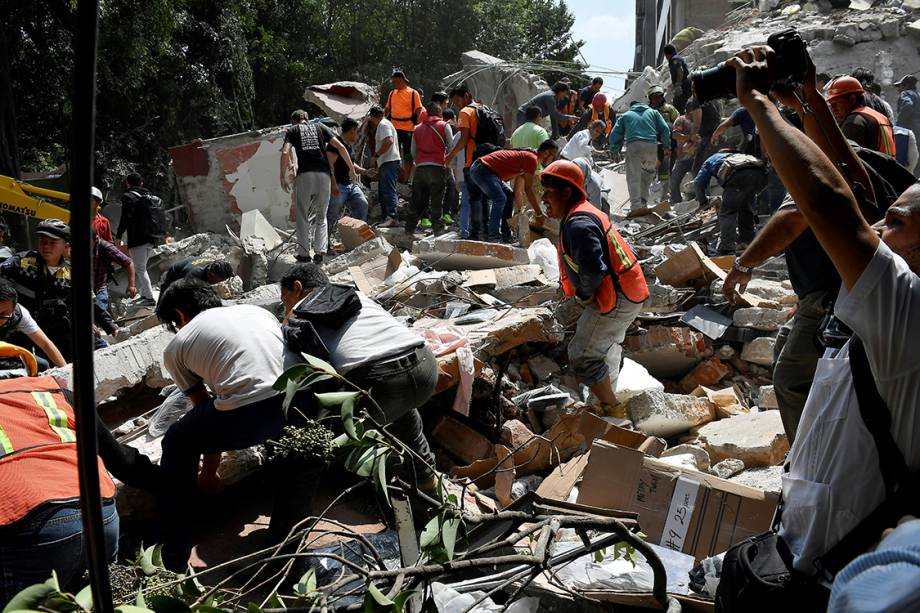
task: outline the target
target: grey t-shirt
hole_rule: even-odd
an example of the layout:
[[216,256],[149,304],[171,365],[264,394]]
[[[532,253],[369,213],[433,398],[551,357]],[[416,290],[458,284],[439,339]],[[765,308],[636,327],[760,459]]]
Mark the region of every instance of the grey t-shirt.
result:
[[389,357],[396,357],[424,344],[423,339],[397,320],[373,300],[358,292],[362,307],[358,314],[337,329],[318,327],[317,331],[330,353],[330,361],[340,374],[344,374],[357,367]]
[[[849,343],[835,354],[830,351],[820,360],[789,458],[790,470],[783,478],[784,507],[780,532],[793,551],[795,567],[805,573],[814,574],[813,560],[825,554],[885,499],[885,493],[875,444],[861,417],[849,365],[849,347]],[[910,470],[920,470],[920,415],[916,409],[920,394],[920,280],[903,259],[881,242],[877,251],[851,291],[841,288],[834,312],[863,342],[877,387],[891,414],[891,432]]]
[[186,393],[202,382],[216,395],[215,406],[218,410],[231,410],[280,394],[271,387],[288,366],[297,362],[297,357],[286,348],[278,320],[265,309],[251,305],[235,305],[208,309],[198,314],[176,334],[164,350],[164,365],[180,389]]

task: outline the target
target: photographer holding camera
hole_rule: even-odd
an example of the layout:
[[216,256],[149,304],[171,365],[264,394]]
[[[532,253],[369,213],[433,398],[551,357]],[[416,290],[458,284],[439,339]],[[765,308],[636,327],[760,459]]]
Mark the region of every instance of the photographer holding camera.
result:
[[[777,513],[776,530],[738,544],[727,552],[716,600],[716,611],[770,611],[792,606],[792,610],[825,610],[832,577],[848,562],[877,542],[883,530],[917,507],[917,480],[910,475],[920,467],[920,425],[914,405],[920,394],[920,379],[915,375],[920,363],[920,278],[920,186],[909,187],[888,210],[883,221],[872,228],[860,212],[857,197],[872,201],[872,187],[859,163],[835,165],[821,149],[838,156],[842,135],[825,130],[830,110],[816,87],[814,67],[800,38],[788,31],[774,48],[759,47],[743,51],[723,65],[721,80],[734,80],[739,100],[751,113],[765,147],[806,222],[844,282],[835,305],[835,315],[853,330],[853,338],[819,363],[783,479],[783,501]],[[800,100],[807,128],[812,122],[826,135],[813,141],[785,122],[768,96],[771,92],[785,99],[793,95]]]

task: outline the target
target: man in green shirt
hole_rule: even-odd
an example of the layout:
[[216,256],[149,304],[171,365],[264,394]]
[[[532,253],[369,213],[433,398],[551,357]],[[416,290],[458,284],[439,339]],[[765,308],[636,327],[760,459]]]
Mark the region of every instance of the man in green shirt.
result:
[[545,141],[549,138],[549,133],[539,124],[542,120],[542,113],[539,107],[531,106],[526,109],[526,122],[520,125],[513,133],[511,137],[511,144],[512,148],[527,148],[536,150]]

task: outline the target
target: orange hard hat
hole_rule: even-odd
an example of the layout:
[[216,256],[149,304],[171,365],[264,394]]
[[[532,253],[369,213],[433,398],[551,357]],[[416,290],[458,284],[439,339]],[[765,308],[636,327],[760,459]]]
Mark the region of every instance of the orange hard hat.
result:
[[540,176],[552,176],[570,183],[578,192],[583,200],[587,198],[584,188],[585,177],[580,168],[573,162],[566,160],[557,160],[548,165],[542,172]]
[[591,103],[594,108],[601,111],[606,104],[607,100],[605,94],[601,93],[596,93],[593,98]]
[[829,101],[853,94],[863,94],[865,90],[860,82],[856,78],[849,76],[843,76],[835,79],[830,82],[827,87],[825,98]]

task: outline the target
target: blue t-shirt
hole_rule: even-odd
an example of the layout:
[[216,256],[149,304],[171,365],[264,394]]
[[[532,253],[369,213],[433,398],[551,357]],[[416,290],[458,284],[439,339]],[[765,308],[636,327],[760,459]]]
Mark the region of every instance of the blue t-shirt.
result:
[[740,107],[731,114],[730,119],[731,125],[740,127],[743,133],[747,136],[754,133],[756,126],[749,112],[744,107]]

